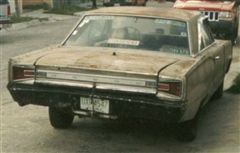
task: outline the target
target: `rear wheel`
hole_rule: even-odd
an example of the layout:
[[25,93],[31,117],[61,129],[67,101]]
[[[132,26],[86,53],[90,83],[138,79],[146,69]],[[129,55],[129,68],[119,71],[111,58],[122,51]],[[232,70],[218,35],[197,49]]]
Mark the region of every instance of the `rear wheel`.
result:
[[239,27],[238,24],[235,30],[235,38],[239,37],[238,36],[238,31]]
[[51,124],[54,128],[61,129],[65,129],[71,126],[72,123],[74,118],[74,115],[70,113],[65,109],[62,109],[54,107],[49,107],[49,119]]
[[226,40],[227,39],[231,40],[232,44],[234,45],[238,36],[238,24],[237,24],[232,32],[226,36]]
[[196,138],[197,134],[197,125],[198,119],[197,115],[194,119],[180,123],[177,125],[176,132],[176,138],[180,141],[186,142],[190,142],[194,140]]
[[224,85],[223,80],[222,82],[218,88],[215,92],[213,96],[213,99],[218,99],[222,97],[223,93],[223,87]]

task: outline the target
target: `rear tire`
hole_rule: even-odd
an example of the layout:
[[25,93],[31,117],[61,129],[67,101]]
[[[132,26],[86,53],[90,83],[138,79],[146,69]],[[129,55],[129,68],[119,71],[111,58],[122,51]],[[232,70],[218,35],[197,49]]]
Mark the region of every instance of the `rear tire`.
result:
[[236,26],[232,32],[232,33],[228,35],[226,39],[227,39],[231,40],[232,44],[233,45],[237,44],[235,43],[237,39],[238,35],[238,25],[236,25]]
[[213,99],[218,99],[222,97],[223,93],[224,80],[223,82],[222,80],[222,82],[218,88],[215,92],[213,96]]
[[74,117],[74,115],[72,114],[67,112],[66,110],[54,107],[49,107],[49,119],[52,126],[57,129],[65,129],[70,127],[73,121]]
[[194,140],[196,138],[197,134],[197,125],[198,119],[196,116],[195,118],[189,121],[181,122],[183,123],[178,123],[176,130],[176,136],[177,140],[184,142],[190,142]]

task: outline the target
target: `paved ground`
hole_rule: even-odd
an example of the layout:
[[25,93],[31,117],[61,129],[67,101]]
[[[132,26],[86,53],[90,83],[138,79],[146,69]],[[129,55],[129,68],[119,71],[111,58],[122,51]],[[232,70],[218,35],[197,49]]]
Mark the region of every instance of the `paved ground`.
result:
[[[7,82],[7,64],[8,58],[14,56],[53,44],[59,43],[62,39],[72,27],[78,18],[71,18],[65,20],[52,23],[47,23],[19,30],[0,32],[0,47],[1,66],[0,64],[1,106],[0,108],[1,112],[1,144],[0,152],[9,153],[31,153],[35,152],[40,153],[73,153],[77,152],[86,153],[149,153],[162,152],[171,153],[175,152],[180,153],[193,152],[206,153],[204,152],[215,153],[236,153],[240,152],[240,95],[234,95],[224,92],[223,98],[211,102],[201,114],[201,119],[199,123],[199,132],[198,137],[193,143],[182,143],[175,140],[171,134],[171,130],[156,124],[137,124],[129,123],[124,125],[119,123],[92,119],[81,119],[75,118],[72,128],[65,130],[56,130],[51,127],[48,120],[48,115],[47,108],[34,106],[19,107],[11,98],[5,87]],[[229,74],[226,78],[226,86],[230,86],[235,74],[240,72],[239,66],[240,48],[239,44],[234,47],[234,61]]]

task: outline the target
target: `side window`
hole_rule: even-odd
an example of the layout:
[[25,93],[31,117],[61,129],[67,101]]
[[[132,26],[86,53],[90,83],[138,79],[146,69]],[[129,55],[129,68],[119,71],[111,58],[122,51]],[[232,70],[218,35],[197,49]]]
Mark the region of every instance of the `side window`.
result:
[[214,39],[211,32],[210,28],[209,28],[207,19],[202,20],[200,19],[198,23],[198,31],[199,47],[199,51],[203,50],[204,48],[208,46],[214,42]]

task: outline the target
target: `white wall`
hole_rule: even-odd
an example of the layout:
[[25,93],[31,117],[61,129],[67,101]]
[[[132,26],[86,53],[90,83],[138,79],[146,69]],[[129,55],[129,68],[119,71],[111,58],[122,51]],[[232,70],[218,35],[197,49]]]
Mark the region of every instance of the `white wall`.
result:
[[15,13],[16,12],[15,7],[15,1],[13,0],[9,0],[11,11],[11,13]]

